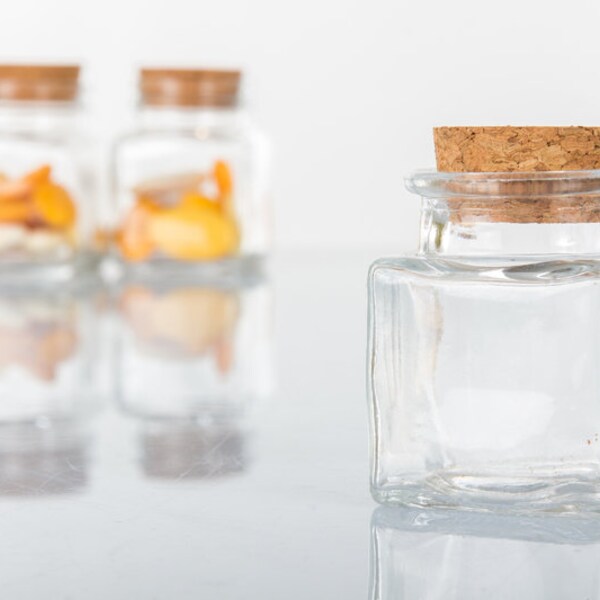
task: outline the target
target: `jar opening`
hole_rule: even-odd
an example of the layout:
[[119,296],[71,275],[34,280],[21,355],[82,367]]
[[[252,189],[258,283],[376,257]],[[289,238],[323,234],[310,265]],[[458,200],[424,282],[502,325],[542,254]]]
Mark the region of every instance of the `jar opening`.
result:
[[241,72],[237,70],[181,69],[161,68],[145,68],[140,71],[139,86],[142,104],[155,107],[204,107],[225,108],[234,107],[238,105],[241,76]]

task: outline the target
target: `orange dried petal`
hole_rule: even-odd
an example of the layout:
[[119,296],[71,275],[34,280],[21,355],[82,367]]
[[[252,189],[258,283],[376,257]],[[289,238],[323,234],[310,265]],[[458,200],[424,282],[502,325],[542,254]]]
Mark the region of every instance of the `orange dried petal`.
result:
[[151,236],[157,247],[168,256],[174,258],[182,260],[202,260],[220,258],[234,253],[237,249],[238,239],[237,228],[234,221],[214,210],[209,210],[187,205],[181,205],[172,209],[168,209],[154,218],[151,225]]
[[179,206],[183,208],[192,210],[196,209],[218,211],[220,208],[216,202],[196,192],[188,192],[183,195]]
[[233,190],[233,182],[230,168],[224,161],[220,160],[215,162],[213,173],[219,192],[219,196],[221,199],[231,195]]
[[9,180],[0,181],[0,203],[22,201],[27,201],[30,197],[33,190],[31,183],[17,180],[13,181]]
[[152,198],[148,196],[144,195],[138,195],[136,198],[136,204],[150,213],[159,213],[162,209],[161,205]]
[[0,222],[5,223],[25,223],[29,221],[32,213],[32,208],[30,203],[19,200],[14,201],[6,201],[0,202]]
[[57,184],[51,183],[44,183],[35,187],[33,197],[35,207],[39,215],[48,225],[58,228],[66,228],[70,226],[75,222],[76,216],[76,209],[71,197],[65,188]]
[[122,228],[118,234],[117,239],[117,245],[122,255],[126,260],[135,261],[140,261],[149,257],[152,253],[154,249],[154,245],[149,235],[152,218],[152,214],[144,205],[138,204],[132,208],[124,220]]
[[229,215],[233,215],[233,179],[230,168],[222,159],[215,162],[213,170],[213,174],[218,190],[218,201],[224,213]]
[[46,164],[30,172],[23,176],[22,180],[35,186],[37,185],[49,183],[51,174],[51,166]]

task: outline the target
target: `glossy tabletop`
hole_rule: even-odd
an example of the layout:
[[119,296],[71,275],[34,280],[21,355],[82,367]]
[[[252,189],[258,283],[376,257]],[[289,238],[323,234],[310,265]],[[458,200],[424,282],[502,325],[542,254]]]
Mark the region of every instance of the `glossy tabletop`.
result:
[[526,519],[403,509],[377,509],[368,492],[368,423],[365,395],[366,271],[377,252],[308,252],[277,255],[266,279],[243,288],[207,284],[154,290],[136,286],[57,299],[0,297],[0,589],[3,597],[19,599],[186,599],[190,598],[343,599],[600,598],[600,526],[593,521],[558,518]]

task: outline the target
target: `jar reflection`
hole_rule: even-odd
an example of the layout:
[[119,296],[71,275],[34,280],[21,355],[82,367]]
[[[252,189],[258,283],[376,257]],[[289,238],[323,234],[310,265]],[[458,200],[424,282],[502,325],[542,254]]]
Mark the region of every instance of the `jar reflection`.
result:
[[76,353],[78,341],[75,304],[68,299],[61,298],[49,299],[45,297],[0,297],[0,373],[2,377],[0,386],[6,385],[7,380],[15,377],[25,379],[31,386],[35,382],[55,382],[59,375],[59,368]]
[[54,290],[41,295],[26,291],[0,291],[0,495],[39,495],[79,491],[87,483],[89,432],[90,419],[99,401],[98,358],[102,344],[93,304],[98,296],[95,288]]
[[399,598],[465,600],[484,598],[495,599],[513,598],[544,599],[596,598],[600,592],[600,524],[597,520],[563,516],[519,517],[492,514],[382,507],[374,512],[372,521],[370,597],[374,600],[389,600]]
[[216,477],[245,471],[247,456],[246,432],[240,415],[228,419],[221,423],[204,423],[192,419],[166,420],[159,422],[151,420],[144,423],[141,438],[143,450],[143,469],[146,476],[160,478],[196,478],[200,479]]
[[247,440],[251,412],[258,402],[269,394],[271,384],[270,363],[270,290],[264,281],[253,285],[223,284],[201,285],[191,282],[174,285],[132,284],[122,287],[118,302],[122,320],[117,358],[117,375],[118,397],[122,408],[140,421],[143,471],[150,477],[177,478],[206,478],[243,471],[247,462]]
[[88,448],[87,437],[81,422],[77,419],[51,420],[40,418],[39,420],[19,423],[0,423],[0,495],[36,496],[49,494],[70,493],[80,491],[86,486],[88,479]]

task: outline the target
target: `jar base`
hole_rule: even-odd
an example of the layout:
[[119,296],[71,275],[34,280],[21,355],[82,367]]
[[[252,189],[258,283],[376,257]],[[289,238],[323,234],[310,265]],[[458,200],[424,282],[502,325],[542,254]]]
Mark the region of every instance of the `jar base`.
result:
[[578,463],[545,469],[517,470],[512,474],[507,470],[500,472],[470,471],[457,469],[435,472],[421,479],[406,479],[401,482],[389,482],[382,486],[372,486],[372,494],[375,500],[381,504],[400,505],[415,508],[455,509],[488,512],[519,514],[549,513],[558,514],[600,514],[600,465],[596,463]]
[[210,283],[216,281],[233,281],[243,283],[251,283],[262,280],[264,276],[266,260],[264,256],[256,254],[205,262],[185,262],[166,259],[155,259],[138,263],[129,263],[117,258],[114,266],[117,273],[116,277],[136,282],[161,283],[193,281],[199,283]]
[[94,252],[81,252],[74,258],[52,261],[26,262],[0,261],[0,290],[15,288],[38,289],[79,281],[89,276],[93,277],[97,273],[97,269],[100,263],[100,256]]

